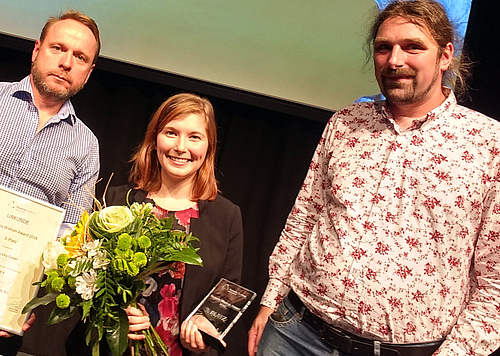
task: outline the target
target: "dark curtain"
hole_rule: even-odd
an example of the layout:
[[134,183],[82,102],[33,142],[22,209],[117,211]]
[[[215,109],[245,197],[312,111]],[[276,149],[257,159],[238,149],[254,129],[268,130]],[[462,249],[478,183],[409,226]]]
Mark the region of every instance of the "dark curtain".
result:
[[[242,284],[258,293],[258,298],[226,337],[229,345],[225,356],[246,355],[246,334],[256,313],[262,292],[267,282],[267,266],[268,258],[277,240],[306,172],[312,155],[330,113],[326,114],[323,121],[314,120],[280,113],[210,96],[207,92],[198,94],[208,97],[214,105],[218,127],[217,177],[222,194],[238,205],[242,211],[244,227],[244,267]],[[101,159],[101,181],[97,186],[97,197],[102,196],[104,188],[113,173],[112,186],[127,183],[130,157],[142,138],[151,116],[165,98],[183,90],[101,70],[98,63],[85,88],[72,99],[78,116],[89,126],[99,139]],[[63,356],[64,352],[57,342],[64,340],[68,326],[47,326],[39,319],[35,328],[25,335],[23,351],[34,355],[47,356]],[[18,80],[29,73],[30,56],[27,52],[1,48],[0,57],[0,81]]]
[[470,82],[469,96],[465,103],[466,106],[481,112],[500,121],[500,66],[499,62],[500,52],[500,30],[499,26],[500,10],[500,2],[496,0],[473,0],[470,17],[466,35],[466,49],[470,51],[470,56],[473,62],[472,75]]

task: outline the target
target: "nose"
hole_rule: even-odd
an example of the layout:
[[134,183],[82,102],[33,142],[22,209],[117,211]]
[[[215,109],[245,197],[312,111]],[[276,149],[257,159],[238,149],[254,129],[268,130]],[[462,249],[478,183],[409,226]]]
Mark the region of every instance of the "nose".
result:
[[403,50],[398,46],[393,46],[392,50],[391,51],[388,63],[391,68],[395,68],[400,67],[404,65],[405,58],[405,54]]
[[177,141],[175,149],[178,152],[185,152],[186,150],[186,140],[183,136],[179,135]]
[[69,51],[63,52],[60,58],[60,66],[67,70],[71,69],[73,65],[73,56],[71,52]]

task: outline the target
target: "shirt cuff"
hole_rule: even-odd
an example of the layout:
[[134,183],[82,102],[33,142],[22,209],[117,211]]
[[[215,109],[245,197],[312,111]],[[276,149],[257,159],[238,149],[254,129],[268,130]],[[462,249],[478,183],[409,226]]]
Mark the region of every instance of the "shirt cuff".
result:
[[280,281],[276,279],[271,278],[268,283],[266,289],[264,293],[260,304],[266,306],[274,310],[276,310],[278,306],[282,301],[285,296],[287,295],[291,288],[287,285]]
[[58,234],[58,238],[64,235],[64,233],[68,230],[73,230],[76,225],[77,224],[66,223],[62,223]]

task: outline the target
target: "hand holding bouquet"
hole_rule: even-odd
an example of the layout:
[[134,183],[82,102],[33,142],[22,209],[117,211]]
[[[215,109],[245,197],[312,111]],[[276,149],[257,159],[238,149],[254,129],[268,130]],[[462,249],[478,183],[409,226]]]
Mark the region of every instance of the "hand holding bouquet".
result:
[[[48,294],[40,298],[34,298],[22,309],[24,313],[40,305],[46,305],[55,300],[56,305],[49,318],[48,324],[56,324],[70,317],[81,307],[83,320],[87,323],[86,334],[86,343],[92,347],[93,356],[99,355],[99,343],[105,339],[113,355],[122,355],[127,349],[129,324],[124,308],[135,303],[137,297],[146,287],[143,279],[152,274],[168,268],[170,263],[176,261],[202,266],[202,262],[191,242],[199,240],[190,234],[179,231],[172,230],[172,218],[159,219],[152,212],[153,206],[149,203],[145,204],[133,203],[130,207],[122,206],[111,206],[90,214],[85,211],[72,232],[61,237],[59,242],[49,243],[43,255],[43,262],[47,278],[39,284],[47,289]],[[149,355],[168,354],[165,346],[152,327],[145,332],[144,348]],[[137,353],[138,347],[134,347]]]

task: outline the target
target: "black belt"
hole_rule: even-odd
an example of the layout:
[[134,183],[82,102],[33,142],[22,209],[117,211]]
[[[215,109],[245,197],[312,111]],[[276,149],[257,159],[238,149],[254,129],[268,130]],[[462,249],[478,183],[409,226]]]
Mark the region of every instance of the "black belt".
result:
[[375,355],[384,356],[431,356],[439,347],[444,340],[425,343],[397,344],[387,343],[363,338],[334,327],[325,322],[306,308],[303,303],[292,290],[288,295],[288,299],[295,309],[301,314],[303,319],[309,323],[319,334],[325,342],[343,352],[361,356]]

